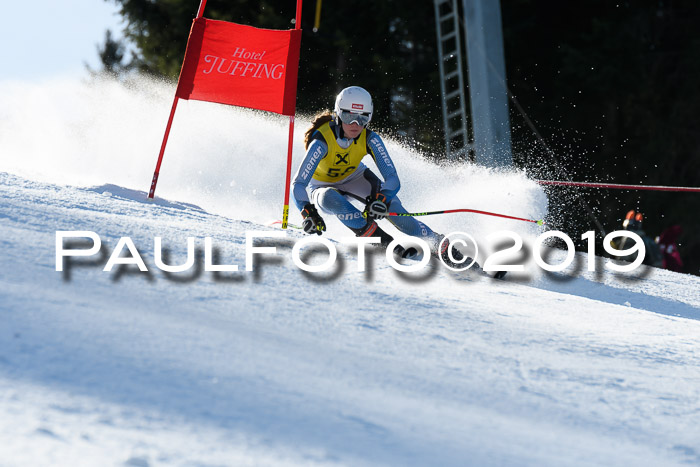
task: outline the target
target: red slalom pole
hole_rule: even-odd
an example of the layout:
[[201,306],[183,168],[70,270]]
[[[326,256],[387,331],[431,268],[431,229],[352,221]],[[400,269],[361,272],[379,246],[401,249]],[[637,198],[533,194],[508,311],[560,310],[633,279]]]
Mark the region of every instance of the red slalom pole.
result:
[[[281,229],[287,229],[288,225],[289,205],[291,179],[292,163],[293,141],[294,125],[295,117],[290,115],[288,146],[288,153],[286,175],[284,201],[282,223]],[[295,23],[295,29],[300,30],[301,28],[302,0],[297,0]]]
[[[148,196],[149,199],[153,199],[165,150],[169,136],[174,117],[179,99],[180,98],[176,95],[173,102],[162,143],[153,177]],[[206,4],[207,0],[201,0],[196,17],[197,19],[202,17]],[[183,67],[184,65],[184,59],[183,61]],[[178,82],[179,84],[179,77]]]
[[441,214],[456,213],[473,213],[498,217],[515,220],[534,223],[538,225],[544,225],[544,220],[535,220],[517,217],[501,214],[490,212],[471,209],[452,209],[448,210],[434,211],[418,213],[387,213],[387,216],[393,216],[404,217],[409,216],[411,217]]
[[203,15],[204,10],[207,2],[207,0],[201,0],[198,10],[196,18],[201,18]]
[[179,99],[176,95],[175,97],[172,106],[169,118],[167,123],[165,132],[156,166],[148,196],[148,198],[153,199],[164,154],[172,124]]
[[633,185],[617,184],[601,183],[579,182],[555,181],[539,181],[538,179],[537,183],[541,185],[562,186],[571,186],[595,188],[620,189],[638,190],[661,191],[688,192],[700,192],[700,187],[679,187],[663,186],[641,185]]
[[286,171],[285,190],[282,223],[282,229],[287,229],[288,225],[290,189],[291,181],[292,162],[293,142],[294,124],[295,116],[290,116],[289,128],[288,149],[287,167]]

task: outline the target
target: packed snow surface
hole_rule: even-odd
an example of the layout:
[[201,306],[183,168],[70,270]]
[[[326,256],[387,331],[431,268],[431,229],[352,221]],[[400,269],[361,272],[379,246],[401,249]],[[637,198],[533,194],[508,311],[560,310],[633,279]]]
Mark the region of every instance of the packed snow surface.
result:
[[[281,232],[269,222],[281,218],[288,121],[280,117],[197,102],[180,102],[154,202],[145,200],[174,91],[171,85],[138,79],[127,86],[110,81],[25,83],[4,83],[0,109],[0,465],[203,465],[448,465],[501,466],[700,465],[700,278],[656,269],[614,274],[605,268],[606,258],[596,258],[596,271],[587,271],[588,257],[580,253],[564,272],[545,273],[532,262],[532,250],[523,249],[525,271],[498,282],[475,271],[453,272],[435,263],[416,273],[399,273],[379,254],[369,254],[366,271],[359,271],[356,250],[341,243],[349,232],[330,218],[327,236],[338,249],[339,262],[329,272],[307,273],[293,263],[293,245],[305,236],[292,228],[284,238],[258,241],[255,247],[275,247],[277,252],[262,254],[246,271],[247,236],[256,231]],[[536,219],[546,216],[549,202],[539,188],[519,172],[498,173],[474,166],[439,168],[397,142],[386,140],[402,181],[401,197],[407,208],[422,211],[465,207]],[[546,229],[533,224],[467,214],[423,218],[437,232],[465,231],[481,239],[496,231],[513,230],[529,244]],[[63,271],[57,271],[57,231],[94,231],[103,246],[99,254],[68,259]],[[162,238],[163,261],[173,266],[187,262],[187,237],[193,237],[198,258],[188,271],[167,273],[156,265],[155,237]],[[149,271],[125,264],[104,272],[106,262],[134,257],[121,239],[128,236]],[[238,265],[238,272],[205,271],[206,238],[211,239],[214,264]],[[309,120],[296,119],[294,164],[303,158],[302,134]],[[546,251],[549,263],[564,261],[564,251]],[[309,263],[325,261],[323,250],[305,255]],[[64,246],[88,249],[90,240]],[[293,206],[290,222],[301,222]]]

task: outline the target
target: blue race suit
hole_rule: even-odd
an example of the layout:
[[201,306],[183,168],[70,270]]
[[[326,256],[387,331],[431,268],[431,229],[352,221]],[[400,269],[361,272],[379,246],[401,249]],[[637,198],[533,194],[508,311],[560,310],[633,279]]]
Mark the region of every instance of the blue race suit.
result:
[[[367,225],[367,220],[362,216],[362,212],[351,203],[348,198],[364,201],[370,195],[379,192],[386,196],[389,212],[407,213],[396,195],[400,188],[400,183],[395,167],[381,138],[375,133],[366,129],[355,139],[340,137],[341,129],[332,121],[322,125],[314,132],[304,159],[297,172],[293,184],[293,195],[297,206],[301,211],[307,203],[312,202],[324,212],[334,215],[346,226],[356,232]],[[393,216],[386,218],[400,231],[411,236],[436,238],[436,234],[426,225],[409,216]],[[384,179],[384,183],[368,168],[360,162],[367,155],[371,155]],[[311,197],[308,196],[307,187],[311,188]]]

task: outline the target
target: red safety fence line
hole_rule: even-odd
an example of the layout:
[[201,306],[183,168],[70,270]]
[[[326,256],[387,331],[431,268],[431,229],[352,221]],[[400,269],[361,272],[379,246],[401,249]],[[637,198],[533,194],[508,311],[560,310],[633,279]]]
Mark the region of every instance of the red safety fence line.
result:
[[683,192],[700,192],[700,187],[676,187],[662,186],[640,185],[630,185],[618,184],[600,183],[578,182],[554,181],[544,181],[538,180],[537,183],[541,185],[566,186],[573,186],[595,188],[623,189],[636,190],[664,191]]

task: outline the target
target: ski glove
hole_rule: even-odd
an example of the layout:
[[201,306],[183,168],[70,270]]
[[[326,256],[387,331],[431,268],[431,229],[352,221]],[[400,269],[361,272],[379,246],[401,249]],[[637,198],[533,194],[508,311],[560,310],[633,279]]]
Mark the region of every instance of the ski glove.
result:
[[317,211],[315,206],[308,202],[304,207],[301,212],[303,218],[302,227],[305,233],[312,234],[322,235],[322,232],[326,230],[325,223]]
[[367,202],[364,213],[364,217],[379,220],[385,218],[388,212],[387,198],[384,194],[380,193],[376,193],[375,195],[367,197],[366,202]]

